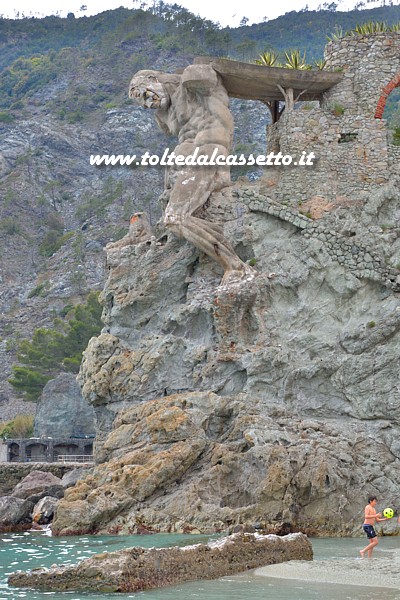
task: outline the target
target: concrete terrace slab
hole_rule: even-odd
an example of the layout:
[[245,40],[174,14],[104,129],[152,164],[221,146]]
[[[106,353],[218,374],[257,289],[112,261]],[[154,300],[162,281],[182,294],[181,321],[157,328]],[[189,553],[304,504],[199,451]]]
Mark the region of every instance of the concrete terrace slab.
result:
[[283,97],[278,85],[285,89],[293,88],[295,97],[301,93],[301,101],[307,101],[320,100],[326,91],[341,81],[343,77],[343,72],[332,72],[320,70],[298,70],[275,67],[261,66],[233,60],[208,57],[196,57],[193,64],[210,64],[218,72],[229,95],[237,98],[266,101],[282,101]]

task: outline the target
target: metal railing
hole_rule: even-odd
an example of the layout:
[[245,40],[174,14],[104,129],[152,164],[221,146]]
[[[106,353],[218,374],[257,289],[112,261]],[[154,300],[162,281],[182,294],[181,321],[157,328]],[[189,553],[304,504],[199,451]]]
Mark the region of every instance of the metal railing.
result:
[[58,455],[57,460],[57,462],[66,463],[93,463],[94,461],[93,455],[73,455],[69,454],[71,455]]

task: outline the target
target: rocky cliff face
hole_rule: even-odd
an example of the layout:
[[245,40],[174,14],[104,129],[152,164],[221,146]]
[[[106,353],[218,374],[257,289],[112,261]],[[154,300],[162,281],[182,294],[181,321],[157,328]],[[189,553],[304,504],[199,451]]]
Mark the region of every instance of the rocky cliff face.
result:
[[[332,251],[332,244],[351,233],[349,249],[371,242],[383,263],[395,264],[399,251],[399,188],[396,182],[375,192],[363,206],[337,206],[319,215],[318,223],[327,236],[312,235],[302,227],[302,214],[289,219],[286,208],[271,200],[277,177],[269,177],[249,187],[248,182],[213,195],[202,217],[224,224],[225,234],[243,260],[254,263],[259,275],[246,285],[222,287],[220,268],[188,244],[155,230],[155,237],[139,244],[129,235],[107,249],[108,278],[103,294],[105,329],[99,337],[91,340],[79,375],[84,394],[95,409],[98,428],[97,465],[90,477],[68,490],[57,508],[54,531],[60,534],[76,532],[193,531],[223,530],[245,522],[273,527],[283,523],[319,534],[350,533],[359,528],[366,494],[374,493],[386,504],[398,506],[400,475],[399,423],[400,419],[399,363],[400,297],[392,282],[362,274]],[[390,234],[377,223],[392,223]]]
[[[128,100],[128,82],[137,69],[150,63],[161,69],[172,69],[184,66],[193,59],[156,50],[147,37],[121,49],[124,58],[116,59],[112,67],[108,65],[103,49],[92,62],[78,50],[67,52],[69,60],[60,66],[55,79],[42,85],[34,94],[28,94],[24,108],[11,123],[0,122],[0,235],[0,357],[3,368],[0,374],[0,422],[13,418],[17,413],[35,413],[35,405],[31,402],[23,402],[9,383],[20,340],[31,337],[37,327],[52,327],[54,317],[62,317],[64,307],[83,302],[89,291],[102,289],[104,282],[104,246],[123,235],[131,214],[138,210],[146,212],[150,221],[155,223],[161,214],[158,199],[163,187],[163,170],[156,167],[98,167],[90,165],[89,159],[92,154],[162,154],[171,141],[155,128],[153,116]],[[268,111],[249,103],[233,101],[238,125],[237,143],[261,152],[265,144],[265,125]],[[70,122],[61,117],[65,101],[75,110],[84,97],[91,100],[80,120]],[[45,246],[52,236],[58,240],[55,246]],[[98,99],[102,94],[109,102]]]

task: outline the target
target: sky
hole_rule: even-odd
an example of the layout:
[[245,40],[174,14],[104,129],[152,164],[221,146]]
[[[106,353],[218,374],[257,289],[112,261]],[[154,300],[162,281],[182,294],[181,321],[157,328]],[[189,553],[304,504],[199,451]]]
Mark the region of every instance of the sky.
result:
[[[270,20],[293,10],[299,11],[307,6],[309,10],[314,10],[324,4],[329,4],[331,0],[281,0],[277,2],[270,0],[266,2],[258,0],[229,0],[225,2],[214,0],[166,0],[167,3],[176,3],[203,17],[219,23],[223,26],[237,27],[244,16],[249,19],[248,25],[263,21],[265,16]],[[5,1],[0,9],[0,15],[7,18],[14,18],[20,16],[42,16],[54,14],[64,17],[70,12],[74,13],[76,17],[96,14],[100,12],[124,6],[128,8],[138,8],[142,0],[14,0],[7,8]],[[357,0],[334,0],[340,10],[345,11],[357,4]],[[380,4],[382,0],[364,0],[368,9]],[[151,4],[151,0],[147,0],[147,4]],[[400,0],[394,0],[395,5]],[[86,10],[80,9],[86,5]]]

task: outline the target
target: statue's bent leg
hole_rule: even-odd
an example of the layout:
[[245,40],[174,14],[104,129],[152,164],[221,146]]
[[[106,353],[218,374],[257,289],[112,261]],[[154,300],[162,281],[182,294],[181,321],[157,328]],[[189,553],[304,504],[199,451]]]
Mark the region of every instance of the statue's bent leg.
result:
[[180,172],[171,191],[169,202],[165,211],[164,224],[177,236],[185,239],[205,253],[222,266],[224,270],[224,282],[230,279],[240,279],[244,276],[254,276],[255,271],[240,259],[231,245],[224,236],[221,226],[193,216],[193,213],[205,204],[212,192],[220,189],[216,184],[216,169],[211,169],[186,168]]
[[173,221],[166,222],[166,224],[177,236],[185,239],[191,243],[221,265],[224,270],[224,277],[223,282],[227,282],[232,276],[236,279],[255,275],[255,271],[250,266],[245,264],[238,256],[232,247],[222,234],[222,229],[218,226],[192,216],[187,216],[182,218],[178,217]]

